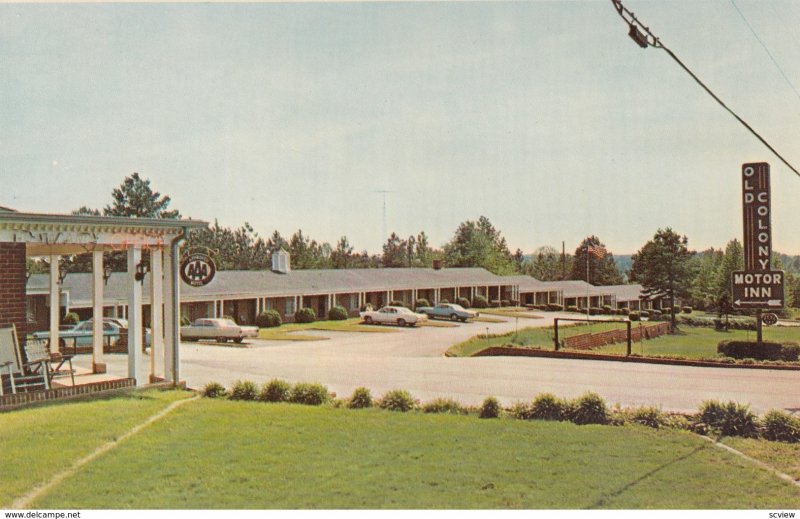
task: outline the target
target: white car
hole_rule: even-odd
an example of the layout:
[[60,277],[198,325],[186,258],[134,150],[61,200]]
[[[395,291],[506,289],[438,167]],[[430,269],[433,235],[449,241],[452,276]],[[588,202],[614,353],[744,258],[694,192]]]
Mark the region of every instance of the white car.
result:
[[245,338],[258,336],[258,328],[254,326],[245,326],[237,325],[232,319],[214,318],[201,318],[196,320],[190,326],[182,326],[180,330],[181,335],[181,339],[188,341],[197,341],[203,339],[214,340],[220,342],[224,342],[231,340],[237,343],[241,343]]
[[386,306],[376,311],[366,311],[359,313],[365,324],[395,324],[399,326],[414,326],[429,320],[426,315],[415,313],[408,308],[396,306]]

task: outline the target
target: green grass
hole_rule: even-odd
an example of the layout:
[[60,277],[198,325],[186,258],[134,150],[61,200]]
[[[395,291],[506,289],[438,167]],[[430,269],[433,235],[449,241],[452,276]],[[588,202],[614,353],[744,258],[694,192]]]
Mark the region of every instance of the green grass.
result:
[[[578,426],[568,423],[526,422],[507,419],[481,420],[474,416],[403,414],[373,409],[354,410],[204,399],[186,404],[93,462],[33,503],[33,508],[177,508],[202,509],[479,508],[800,508],[800,493],[795,487],[687,432],[647,429],[642,427]],[[69,403],[63,406],[64,414],[72,411]],[[120,408],[130,404],[120,399]]]
[[531,319],[542,319],[541,315],[536,314],[529,310],[523,307],[498,307],[494,308],[472,309],[482,315],[490,314],[508,317],[515,317]]
[[[632,349],[633,353],[649,356],[680,356],[695,359],[707,358],[712,359],[718,358],[717,349],[718,343],[723,340],[756,340],[756,332],[743,330],[717,331],[711,328],[681,326],[677,334],[665,335],[654,339],[634,342]],[[764,327],[763,340],[768,341],[782,342],[800,340],[800,328],[780,327]],[[595,352],[624,354],[626,350],[626,343],[617,343],[593,350]]]
[[162,392],[153,390],[133,393],[108,399],[51,405],[9,412],[0,414],[0,443],[3,453],[0,468],[0,508],[8,507],[12,501],[34,486],[50,479],[57,473],[67,468],[75,461],[87,455],[103,444],[119,436],[176,400],[188,397],[191,393],[174,391]]
[[[515,332],[510,332],[503,334],[490,334],[488,337],[484,334],[473,337],[448,349],[446,354],[450,356],[470,356],[476,352],[494,346],[501,346],[511,344],[526,347],[533,347],[552,350],[554,346],[554,332],[552,327],[527,327]],[[589,324],[565,324],[559,326],[559,338],[564,338],[578,334],[599,332],[617,328],[623,325],[612,323],[593,323]]]
[[279,327],[271,328],[261,328],[259,331],[259,338],[269,340],[287,340],[298,341],[327,340],[328,337],[298,333],[303,331],[312,330],[339,332],[385,333],[395,331],[390,328],[378,326],[369,326],[362,324],[361,318],[350,318],[350,319],[339,321],[330,321],[326,320],[309,323],[292,323],[284,324]]
[[779,442],[772,442],[754,439],[734,437],[726,437],[721,441],[725,444],[755,459],[757,459],[791,476],[796,480],[800,481],[800,444],[796,443],[792,444]]

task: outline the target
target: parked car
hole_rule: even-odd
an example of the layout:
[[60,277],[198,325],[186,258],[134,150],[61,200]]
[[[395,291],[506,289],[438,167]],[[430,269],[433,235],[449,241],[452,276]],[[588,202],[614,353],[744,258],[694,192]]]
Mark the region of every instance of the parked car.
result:
[[197,341],[203,339],[208,339],[220,342],[224,342],[231,340],[237,343],[241,343],[245,338],[258,336],[258,328],[254,326],[244,326],[236,324],[233,320],[222,318],[201,318],[196,320],[190,325],[181,327],[180,332],[182,340],[191,341]]
[[[59,342],[62,346],[70,344],[76,348],[82,346],[91,346],[93,342],[93,319],[81,322],[65,330],[59,330]],[[103,330],[104,342],[110,345],[115,343],[123,336],[127,336],[128,324],[127,320],[119,318],[103,318]],[[35,339],[49,339],[50,335],[49,330],[45,331],[39,331],[32,334]],[[145,327],[145,335],[144,340],[145,346],[149,346],[151,342],[151,334],[149,329]]]
[[408,308],[397,306],[386,306],[376,311],[369,310],[359,313],[365,324],[396,324],[399,326],[415,326],[420,323],[427,321],[427,316],[419,313],[415,313]]
[[417,312],[424,314],[431,318],[436,318],[449,319],[454,321],[459,320],[466,323],[467,319],[478,317],[479,313],[465,309],[460,305],[448,303],[440,303],[433,307],[420,307],[416,309]]

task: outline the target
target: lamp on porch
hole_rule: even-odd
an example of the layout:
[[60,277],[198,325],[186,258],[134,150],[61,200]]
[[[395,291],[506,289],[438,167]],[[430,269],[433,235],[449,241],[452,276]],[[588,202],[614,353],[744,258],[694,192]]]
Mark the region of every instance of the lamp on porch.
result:
[[110,278],[113,272],[113,268],[109,265],[105,265],[103,269],[103,280],[105,285],[107,285]]
[[136,265],[136,271],[134,276],[135,280],[143,283],[145,276],[149,269],[144,263],[145,262],[141,261]]

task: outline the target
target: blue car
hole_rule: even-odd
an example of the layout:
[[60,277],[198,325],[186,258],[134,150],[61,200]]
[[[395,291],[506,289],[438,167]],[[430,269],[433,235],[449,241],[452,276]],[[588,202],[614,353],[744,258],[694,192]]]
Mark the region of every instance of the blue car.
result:
[[[91,346],[93,343],[93,319],[78,323],[70,329],[59,332],[59,340],[60,346],[65,346],[68,344],[76,348],[82,346]],[[110,345],[116,343],[122,335],[127,335],[128,323],[126,319],[112,318],[103,318],[103,328],[104,342]],[[32,334],[35,339],[49,339],[50,335],[50,331],[40,331]],[[151,342],[151,335],[149,329],[145,329],[145,346],[149,346]]]

